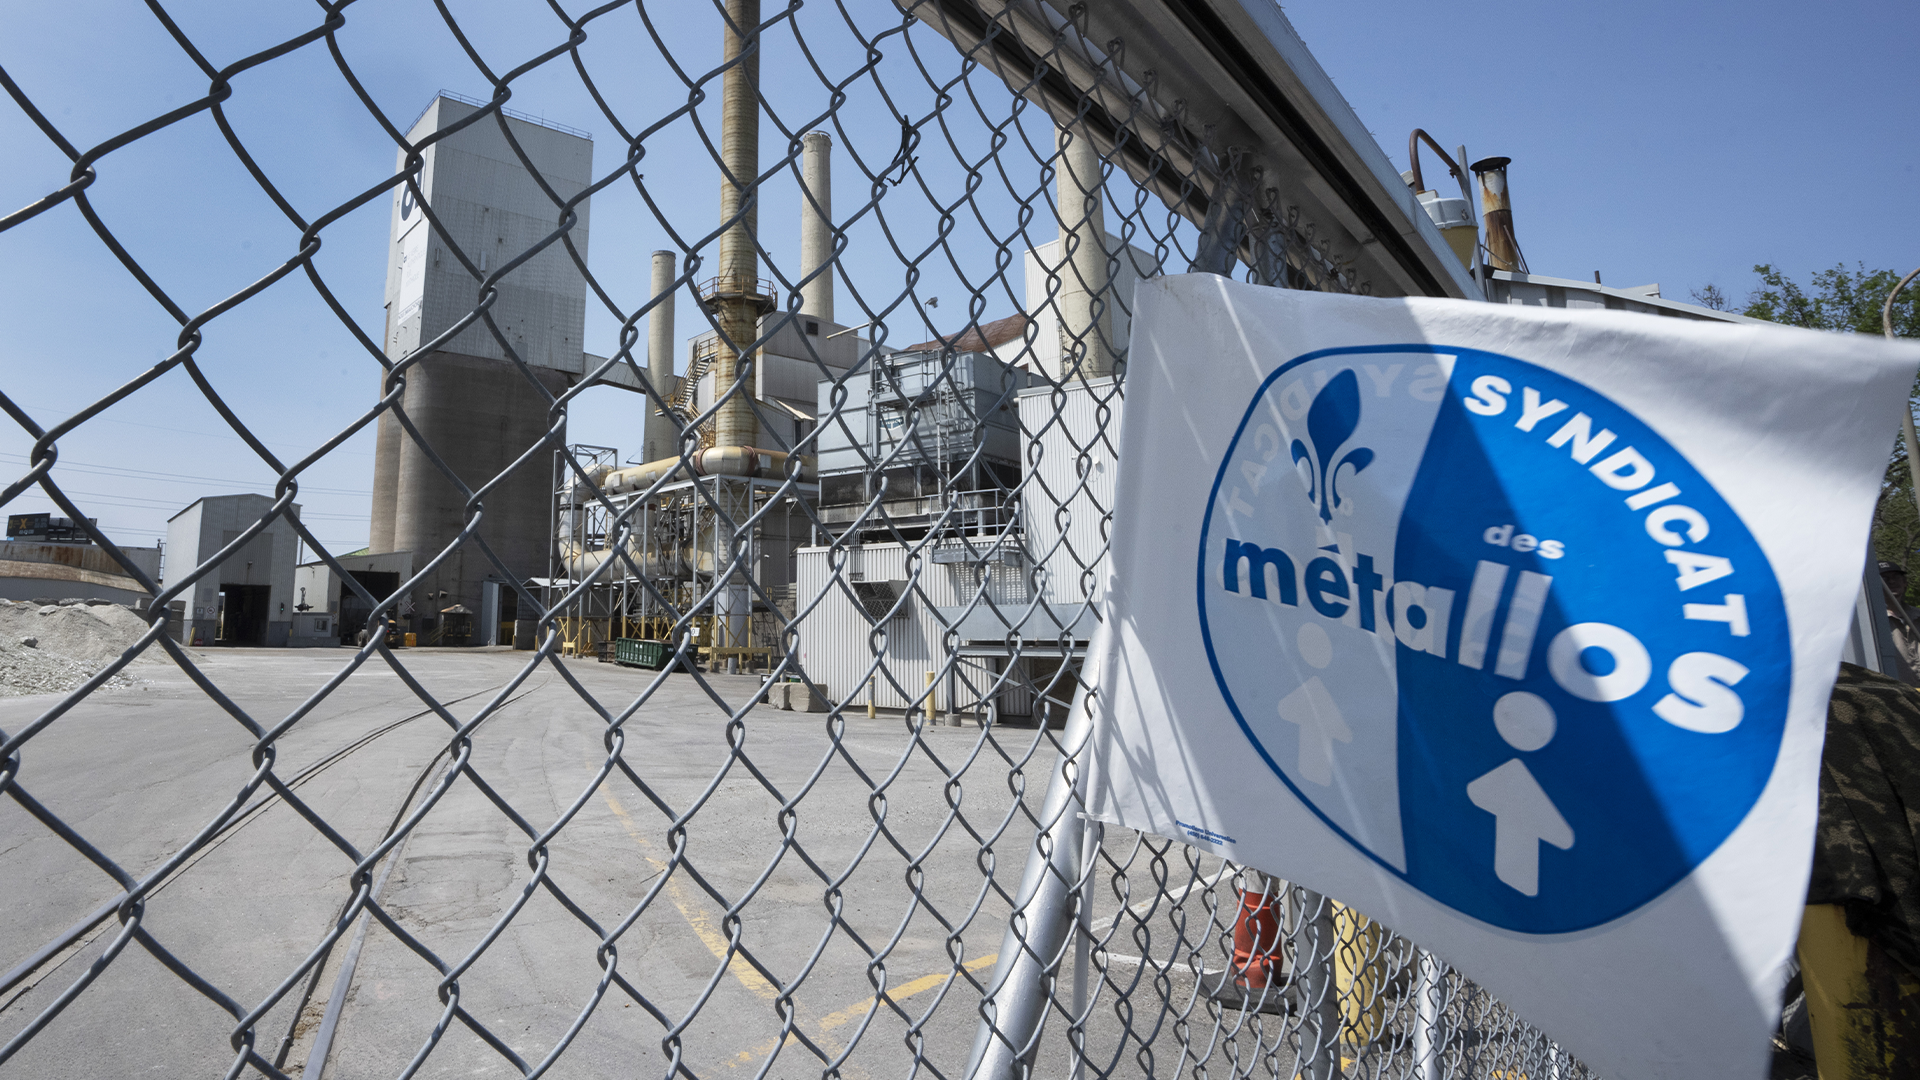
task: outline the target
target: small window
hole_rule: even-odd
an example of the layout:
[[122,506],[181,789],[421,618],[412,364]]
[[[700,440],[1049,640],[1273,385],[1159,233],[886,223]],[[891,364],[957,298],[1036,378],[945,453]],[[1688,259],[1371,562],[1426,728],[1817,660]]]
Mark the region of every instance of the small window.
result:
[[819,333],[819,325],[818,321],[808,319],[805,323],[805,332],[811,336],[817,336]]

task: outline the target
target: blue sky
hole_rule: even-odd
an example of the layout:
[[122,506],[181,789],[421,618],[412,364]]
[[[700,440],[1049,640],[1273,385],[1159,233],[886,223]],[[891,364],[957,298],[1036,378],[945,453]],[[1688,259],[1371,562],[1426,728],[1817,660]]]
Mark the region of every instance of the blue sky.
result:
[[1751,266],[1771,261],[1797,279],[1840,262],[1905,272],[1920,262],[1920,53],[1920,4],[1890,0],[1804,4],[1757,2],[1462,3],[1442,6],[1393,0],[1360,4],[1305,0],[1281,5],[1291,22],[1395,163],[1404,168],[1408,131],[1422,126],[1450,150],[1463,142],[1473,157],[1508,156],[1518,239],[1535,273],[1588,280],[1596,268],[1611,286],[1658,282],[1672,299],[1712,281],[1738,302],[1756,285]]
[[[1626,286],[1658,281],[1671,298],[1713,281],[1738,301],[1752,285],[1751,264],[1771,260],[1797,277],[1841,261],[1907,269],[1920,260],[1914,109],[1920,5],[1470,4],[1287,4],[1286,14],[1398,166],[1413,125],[1478,156],[1510,155],[1518,236],[1536,272]],[[70,202],[0,236],[0,365],[7,393],[46,424],[83,406],[172,352],[176,324],[110,256]],[[104,221],[184,309],[197,312],[289,258],[300,233],[246,175],[205,113],[107,157],[90,194]],[[84,148],[204,93],[207,82],[142,5],[128,0],[0,5],[0,63],[72,141]],[[120,542],[151,544],[171,514],[199,495],[271,488],[273,473],[234,435],[178,369],[61,440],[61,480]],[[299,273],[210,324],[198,358],[209,381],[286,462],[297,459],[359,416],[371,401],[379,371]],[[322,46],[312,46],[237,77],[227,113],[251,153],[308,219],[376,183],[393,168],[393,146],[355,98]],[[427,2],[364,2],[350,8],[340,47],[379,105],[402,127],[441,88],[482,96],[488,88]],[[1021,246],[1016,197],[1038,187],[1038,168],[1012,154],[1012,176],[988,178],[981,217],[956,223],[952,266],[937,249],[920,263],[919,297],[945,297],[936,319],[963,321],[964,274],[990,273],[995,241]],[[631,10],[595,23],[583,58],[620,114],[644,126],[687,97]],[[624,310],[644,303],[648,253],[671,242],[657,216],[629,185],[595,197],[589,262]],[[387,222],[384,197],[329,226],[315,265],[355,321],[379,336]],[[926,196],[894,188],[856,229],[855,284],[890,300],[938,226]],[[685,119],[652,136],[643,170],[656,207],[682,232],[713,227],[719,177]],[[217,67],[314,24],[312,5],[204,0],[173,14]],[[372,438],[362,433],[308,472],[301,497],[309,524],[336,551],[364,544]],[[65,182],[69,165],[9,101],[0,103],[0,214],[32,202]],[[835,210],[844,218],[869,196],[853,155],[882,168],[899,143],[886,106],[869,87],[857,89],[836,139]],[[495,70],[509,70],[562,38],[543,4],[452,5]],[[515,107],[594,132],[598,173],[615,166],[621,143],[563,59],[516,80]],[[765,69],[781,118],[798,131],[818,124],[828,97],[789,33],[769,43]],[[890,45],[881,78],[899,106],[922,116],[934,100],[921,64],[939,79],[953,75],[953,55],[932,35],[915,33],[919,57]],[[596,389],[575,406],[571,440],[632,448],[638,440],[637,398]],[[700,4],[655,5],[654,32],[699,71],[716,62],[718,23]],[[864,56],[832,6],[813,4],[802,15],[813,58],[836,75],[858,68]],[[786,177],[769,188],[760,228],[775,257],[797,253],[797,191]],[[926,146],[919,171],[944,199],[958,196],[966,173],[942,146]],[[980,154],[987,136],[964,100],[949,112],[962,153]],[[619,320],[590,305],[588,349],[611,352]],[[23,469],[29,439],[0,433],[0,473]],[[889,323],[894,344],[923,340],[934,327],[903,312]],[[983,319],[1012,313],[1016,294],[989,280]],[[847,4],[869,30],[889,24],[886,4]],[[762,121],[763,164],[785,144],[775,124]],[[677,322],[683,337],[701,331],[697,313],[683,300]],[[6,507],[10,514],[51,508],[33,493]],[[853,290],[841,287],[840,319],[855,323]],[[910,244],[897,252],[878,219]],[[1045,124],[1025,124],[1027,138],[1046,139]],[[1004,117],[1004,98],[980,106]]]

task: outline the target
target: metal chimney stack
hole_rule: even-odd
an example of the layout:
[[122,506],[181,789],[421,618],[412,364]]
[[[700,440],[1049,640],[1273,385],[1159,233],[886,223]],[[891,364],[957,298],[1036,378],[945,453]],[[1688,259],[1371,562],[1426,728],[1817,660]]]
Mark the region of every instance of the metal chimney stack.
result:
[[[661,249],[652,254],[652,296],[665,298],[649,313],[648,374],[656,392],[664,398],[670,398],[675,389],[673,362],[675,335],[675,298],[670,295],[676,275],[676,252]],[[649,400],[644,428],[645,451],[640,460],[652,461],[675,454],[678,450],[674,421]]]
[[725,75],[722,110],[721,161],[724,172],[721,191],[721,220],[728,224],[720,239],[718,273],[707,299],[722,337],[712,370],[715,399],[727,394],[715,417],[716,447],[755,446],[759,430],[752,406],[753,386],[734,387],[743,365],[751,367],[752,355],[742,353],[757,339],[759,316],[773,306],[773,298],[760,294],[756,241],[757,223],[759,42],[760,0],[727,0],[724,42]]
[[1526,265],[1515,236],[1506,172],[1510,159],[1506,157],[1490,157],[1472,164],[1471,170],[1480,177],[1486,246],[1493,269],[1526,273]]
[[832,266],[834,248],[830,183],[831,138],[825,131],[808,131],[803,137],[803,162],[802,177],[804,185],[801,232],[801,272],[803,277],[823,268],[822,272],[803,286],[802,315],[830,323],[834,320],[834,272]]
[[1061,285],[1058,300],[1061,339],[1060,378],[1067,378],[1077,368],[1081,378],[1094,379],[1114,374],[1112,309],[1114,302],[1104,224],[1101,155],[1083,126],[1078,131],[1055,130],[1058,150],[1056,203],[1060,220]]

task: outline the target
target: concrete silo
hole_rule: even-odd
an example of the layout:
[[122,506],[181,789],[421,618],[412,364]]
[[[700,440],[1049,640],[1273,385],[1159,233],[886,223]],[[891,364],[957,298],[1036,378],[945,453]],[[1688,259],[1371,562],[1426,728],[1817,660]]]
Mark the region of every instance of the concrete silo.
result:
[[[429,347],[431,351],[406,371],[402,407],[418,438],[388,412],[378,424],[370,545],[374,552],[408,551],[416,568],[453,549],[402,601],[400,612],[413,611],[412,627],[431,638],[441,610],[457,603],[478,614],[473,643],[501,641],[500,623],[512,616],[511,581],[546,574],[554,450],[564,445],[564,429],[550,417],[549,398],[577,382],[582,374],[585,282],[564,245],[556,242],[500,276],[501,267],[536,245],[561,223],[562,212],[528,170],[494,116],[485,116],[425,147],[418,185],[426,206],[404,185],[393,196],[386,302],[385,354],[395,361]],[[564,200],[590,184],[592,143],[585,133],[510,115],[504,126],[547,185]],[[415,145],[472,117],[481,107],[443,93],[430,104],[407,135]],[[435,454],[474,491],[502,477],[482,498],[476,535],[507,565],[503,576],[472,537],[460,538],[468,518],[466,498],[432,459]],[[488,282],[499,294],[488,310],[500,336],[478,319],[443,342],[440,338],[477,308]],[[568,237],[583,260],[587,253],[588,209],[584,200]]]

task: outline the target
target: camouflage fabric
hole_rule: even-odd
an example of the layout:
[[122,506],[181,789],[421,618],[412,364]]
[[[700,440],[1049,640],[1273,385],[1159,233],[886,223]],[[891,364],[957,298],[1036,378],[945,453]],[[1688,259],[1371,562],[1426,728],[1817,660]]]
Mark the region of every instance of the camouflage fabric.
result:
[[1831,698],[1821,778],[1819,821],[1808,904],[1840,904],[1846,911],[1848,929],[1882,948],[1888,957],[1912,975],[1920,977],[1920,692],[1898,681],[1851,664],[1843,664]]

